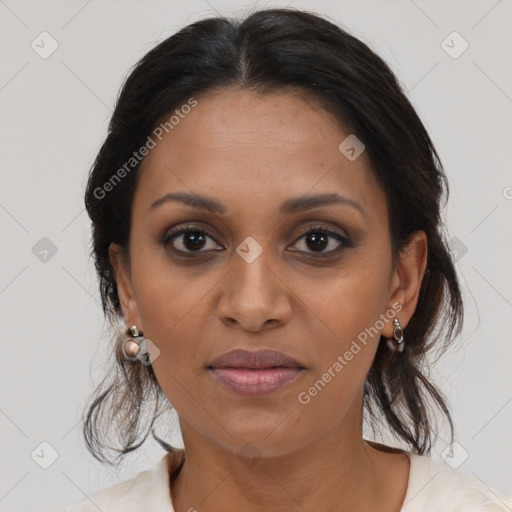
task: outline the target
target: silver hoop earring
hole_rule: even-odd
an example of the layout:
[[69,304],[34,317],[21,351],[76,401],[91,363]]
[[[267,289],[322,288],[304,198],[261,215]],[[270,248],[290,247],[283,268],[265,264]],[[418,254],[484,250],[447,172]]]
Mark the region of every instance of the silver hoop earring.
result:
[[389,349],[394,351],[403,352],[404,344],[403,329],[399,322],[397,318],[394,318],[393,323],[393,339],[387,339],[387,345]]

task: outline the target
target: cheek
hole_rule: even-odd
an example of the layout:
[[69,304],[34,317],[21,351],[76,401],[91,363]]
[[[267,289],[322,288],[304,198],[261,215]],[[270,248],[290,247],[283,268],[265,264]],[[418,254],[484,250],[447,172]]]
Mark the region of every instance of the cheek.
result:
[[174,266],[160,263],[157,258],[152,261],[141,252],[132,264],[133,287],[136,292],[137,307],[145,337],[157,346],[160,352],[153,365],[158,380],[164,392],[171,402],[183,394],[179,384],[190,378],[187,374],[193,369],[198,368],[201,342],[207,335],[202,327],[203,309],[202,305],[208,290],[216,283],[206,275],[201,281],[201,286],[194,286],[185,272]]
[[306,303],[314,313],[308,323],[315,321],[321,331],[321,345],[316,349],[320,363],[313,376],[329,383],[328,387],[335,393],[349,395],[359,386],[363,384],[371,365],[380,340],[382,325],[381,315],[385,313],[388,290],[387,285],[388,269],[384,258],[374,258],[370,252],[370,257],[361,257],[356,264],[345,267],[321,287],[309,293]]
[[163,248],[154,248],[141,249],[134,255],[132,263],[132,272],[133,286],[137,308],[144,326],[144,332],[166,347],[170,347],[175,339],[182,336],[182,332],[190,332],[189,328],[194,326],[193,321],[202,316],[203,305],[207,299],[209,292],[219,282],[219,276],[207,270],[201,270],[199,266],[195,267],[181,266],[173,262]]
[[355,399],[362,396],[363,386],[373,361],[380,339],[380,330],[377,325],[385,303],[382,298],[386,295],[379,292],[379,288],[384,286],[384,280],[373,279],[370,273],[366,272],[364,280],[355,270],[350,275],[342,276],[332,282],[328,290],[330,301],[323,296],[318,298],[318,303],[322,305],[318,313],[323,322],[322,332],[326,334],[317,340],[318,346],[319,364],[312,369],[297,397],[302,409],[303,418],[318,425],[332,425],[337,423],[343,418],[355,418],[359,413],[359,402]]
[[[366,248],[356,253],[338,269],[334,269],[327,274],[301,279],[294,278],[293,290],[300,298],[306,314],[304,322],[311,332],[315,323],[324,341],[324,349],[317,352],[332,358],[333,353],[343,352],[359,334],[375,324],[385,310],[389,291],[388,286],[389,264],[384,255],[380,257],[374,256],[385,251],[371,251]],[[324,365],[329,361],[323,358]]]

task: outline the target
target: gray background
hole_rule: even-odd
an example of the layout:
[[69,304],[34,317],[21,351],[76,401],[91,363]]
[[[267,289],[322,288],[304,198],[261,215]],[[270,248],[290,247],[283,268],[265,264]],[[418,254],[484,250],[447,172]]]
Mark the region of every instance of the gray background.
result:
[[[127,458],[119,473],[101,466],[87,453],[81,436],[80,417],[88,396],[103,373],[106,341],[93,264],[89,257],[89,222],[82,203],[87,172],[102,141],[118,90],[130,67],[154,45],[188,23],[212,14],[237,15],[249,7],[285,6],[291,2],[230,3],[221,0],[153,1],[40,1],[0,0],[0,51],[1,161],[0,218],[1,232],[0,301],[2,342],[0,408],[0,511],[50,511],[78,501],[95,490],[135,476],[140,471],[153,467],[164,453],[153,441]],[[452,195],[445,211],[463,285],[467,314],[464,332],[456,349],[443,357],[432,373],[452,404],[459,440],[451,458],[441,438],[432,456],[479,478],[486,484],[512,496],[512,336],[512,243],[512,174],[510,170],[512,131],[511,0],[433,1],[419,0],[373,1],[294,1],[290,4],[320,13],[343,25],[379,53],[397,74],[430,133],[449,176]],[[30,46],[33,41],[41,47],[42,32],[46,30],[59,45],[55,52],[45,59]],[[59,455],[46,470],[37,463],[51,462],[52,448]],[[181,435],[175,430],[174,444],[181,445]],[[58,252],[42,252],[53,244]],[[470,46],[459,56],[465,40]],[[464,40],[450,34],[456,30]]]

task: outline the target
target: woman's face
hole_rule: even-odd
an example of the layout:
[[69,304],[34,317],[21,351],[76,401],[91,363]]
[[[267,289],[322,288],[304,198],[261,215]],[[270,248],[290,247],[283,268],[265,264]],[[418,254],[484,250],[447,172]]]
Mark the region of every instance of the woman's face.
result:
[[[135,324],[161,352],[152,364],[161,387],[179,415],[184,441],[193,436],[211,440],[235,454],[249,441],[265,456],[289,453],[321,438],[351,432],[359,436],[363,385],[378,346],[380,335],[392,336],[392,318],[396,315],[404,327],[412,313],[424,268],[425,244],[421,242],[407,264],[392,267],[386,198],[372,171],[366,151],[358,155],[340,144],[350,135],[329,113],[289,92],[261,96],[244,90],[215,90],[196,97],[197,105],[166,133],[144,159],[133,205],[129,266],[117,258],[114,245],[111,254],[127,326]],[[294,378],[274,391],[247,396],[226,387],[208,367],[215,358],[234,349],[279,351],[298,362],[303,370],[284,370]],[[150,206],[170,192],[209,198],[220,206],[215,213],[171,198]],[[300,202],[296,208],[282,209],[299,198],[335,194],[345,199],[336,202]],[[183,228],[191,230],[166,239],[166,235]]]

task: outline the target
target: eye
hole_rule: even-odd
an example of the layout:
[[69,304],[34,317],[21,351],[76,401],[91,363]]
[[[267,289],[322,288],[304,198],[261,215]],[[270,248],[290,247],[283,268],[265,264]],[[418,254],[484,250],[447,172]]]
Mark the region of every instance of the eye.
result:
[[[304,251],[300,250],[299,252],[305,252],[311,254],[319,254],[321,257],[328,256],[339,253],[345,247],[351,247],[352,245],[349,239],[342,234],[331,230],[323,226],[310,226],[303,232],[296,243],[304,238],[306,246],[312,249],[311,251]],[[330,250],[324,250],[330,248]]]
[[170,232],[165,235],[161,243],[166,247],[171,244],[173,250],[178,253],[210,252],[201,250],[208,246],[207,239],[214,240],[205,230],[190,226],[186,226]]

